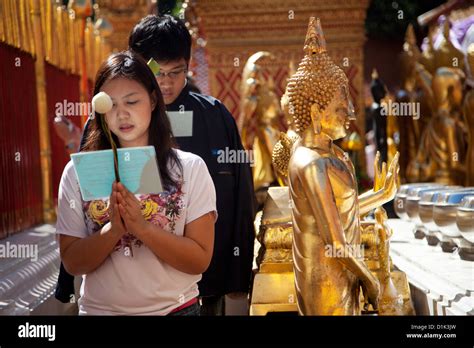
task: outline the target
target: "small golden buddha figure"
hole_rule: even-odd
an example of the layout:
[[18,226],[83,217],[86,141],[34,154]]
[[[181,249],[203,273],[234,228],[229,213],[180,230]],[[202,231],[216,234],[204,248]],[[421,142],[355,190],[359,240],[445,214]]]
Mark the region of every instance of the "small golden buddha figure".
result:
[[358,251],[361,245],[360,216],[393,199],[397,189],[398,155],[392,160],[380,190],[371,190],[359,197],[354,168],[348,157],[333,141],[345,137],[353,109],[349,95],[348,79],[340,68],[335,65],[327,53],[325,40],[319,21],[311,17],[304,47],[305,55],[287,87],[290,107],[294,107],[293,119],[295,130],[301,138],[294,145],[288,168],[288,179],[293,218],[293,252],[295,283],[299,313],[303,315],[360,315],[359,290],[361,285],[369,303],[377,310],[380,289],[378,280],[369,270]]
[[463,86],[464,74],[460,69],[443,67],[438,68],[433,77],[422,65],[418,64],[417,68],[421,84],[431,99],[431,104],[433,108],[433,115],[423,133],[416,155],[407,168],[407,177],[411,182],[424,181],[433,181],[449,185],[464,185],[465,171],[466,139],[465,128],[461,111],[463,96]]
[[433,51],[435,74],[430,73],[425,66],[419,64],[415,65],[416,74],[418,83],[428,98],[432,116],[421,134],[420,142],[416,148],[416,156],[411,158],[406,173],[407,179],[412,182],[423,181],[434,181],[450,185],[460,185],[464,184],[466,172],[465,164],[466,152],[466,134],[461,107],[463,96],[464,72],[464,55],[451,41],[449,35],[450,30],[449,21],[445,21],[441,29],[443,34],[442,43]]
[[[400,142],[398,149],[400,153],[400,170],[402,179],[406,177],[405,171],[412,158],[416,157],[416,152],[420,140],[421,134],[425,119],[429,119],[429,108],[422,108],[426,103],[422,102],[426,99],[420,92],[417,83],[417,75],[415,67],[418,61],[422,58],[416,42],[416,37],[414,31],[413,26],[409,23],[405,36],[405,41],[403,45],[403,50],[400,56],[401,67],[402,88],[397,92],[396,99],[396,103],[407,105],[420,102],[422,115],[421,120],[416,120],[412,117],[395,117],[398,124]],[[428,109],[428,114],[425,110]]]
[[273,59],[273,54],[264,51],[253,54],[248,60],[243,70],[241,91],[242,95],[241,114],[239,120],[239,128],[241,132],[242,142],[244,146],[247,150],[253,150],[254,165],[252,169],[253,173],[253,178],[255,191],[266,188],[277,181],[277,175],[274,170],[272,164],[272,151],[279,138],[280,131],[285,130],[285,127],[278,99],[273,90],[273,84],[271,80],[266,80],[262,72],[262,68],[260,62],[264,59]]
[[404,43],[402,47],[402,52],[400,56],[401,64],[401,70],[403,82],[403,88],[410,92],[414,91],[416,86],[415,63],[419,61],[421,54],[416,42],[416,38],[412,24],[409,24],[406,31],[405,35],[405,39]]

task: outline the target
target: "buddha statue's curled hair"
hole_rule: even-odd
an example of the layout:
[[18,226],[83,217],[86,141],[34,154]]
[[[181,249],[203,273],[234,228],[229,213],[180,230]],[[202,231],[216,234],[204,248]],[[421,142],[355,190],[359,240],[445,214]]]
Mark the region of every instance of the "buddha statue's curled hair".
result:
[[308,27],[304,49],[306,53],[299,66],[296,72],[289,80],[287,87],[287,94],[289,102],[289,112],[292,116],[295,130],[300,136],[311,124],[311,106],[316,103],[320,111],[323,111],[331,101],[337,89],[343,86],[348,87],[348,80],[342,69],[337,66],[328,55],[326,49],[326,44],[319,19],[311,17]]

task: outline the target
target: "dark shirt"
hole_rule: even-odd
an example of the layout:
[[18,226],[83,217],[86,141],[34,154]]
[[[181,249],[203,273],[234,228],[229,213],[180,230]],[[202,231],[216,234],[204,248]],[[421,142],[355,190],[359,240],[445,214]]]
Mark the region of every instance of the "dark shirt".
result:
[[249,163],[219,163],[218,158],[219,150],[224,151],[229,150],[244,151],[234,118],[220,101],[212,97],[189,91],[189,87],[185,87],[175,101],[167,106],[167,111],[193,111],[193,132],[191,137],[179,137],[175,139],[181,150],[191,152],[200,156],[206,163],[214,183],[217,196],[217,210],[219,216],[215,226],[215,238],[213,258],[199,285],[201,296],[219,295],[239,291],[248,292],[253,258],[255,202],[251,170]]

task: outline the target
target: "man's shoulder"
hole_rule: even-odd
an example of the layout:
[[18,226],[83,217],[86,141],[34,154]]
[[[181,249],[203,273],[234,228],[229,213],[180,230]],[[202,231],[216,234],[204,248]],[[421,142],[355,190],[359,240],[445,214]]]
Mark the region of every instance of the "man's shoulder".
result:
[[188,92],[189,96],[193,99],[207,106],[212,106],[217,107],[223,105],[221,101],[218,99],[211,96],[191,91]]
[[225,117],[229,117],[233,118],[230,112],[222,102],[218,99],[214,97],[207,95],[195,92],[190,91],[189,96],[192,100],[199,104],[203,109],[207,111],[212,110],[224,115]]

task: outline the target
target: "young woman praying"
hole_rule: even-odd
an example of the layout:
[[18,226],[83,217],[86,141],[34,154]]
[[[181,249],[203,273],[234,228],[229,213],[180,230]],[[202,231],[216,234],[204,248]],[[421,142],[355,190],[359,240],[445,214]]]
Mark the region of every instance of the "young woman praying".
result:
[[166,114],[163,98],[153,73],[140,57],[129,52],[122,52],[110,56],[97,72],[94,95],[104,91],[113,101],[112,109],[103,115],[96,114],[90,122],[91,127],[83,151],[112,149],[99,117],[104,117],[117,147],[154,146],[164,192],[157,194],[146,194],[134,195],[121,183],[113,183],[110,198],[101,200],[83,201],[72,161],[66,164],[59,186],[57,231],[59,235],[61,259],[68,273],[83,276],[78,303],[80,315],[199,315],[198,290],[197,284],[211,260],[214,240],[214,225],[217,218],[215,189],[205,163],[199,156],[174,148],[170,123]]

